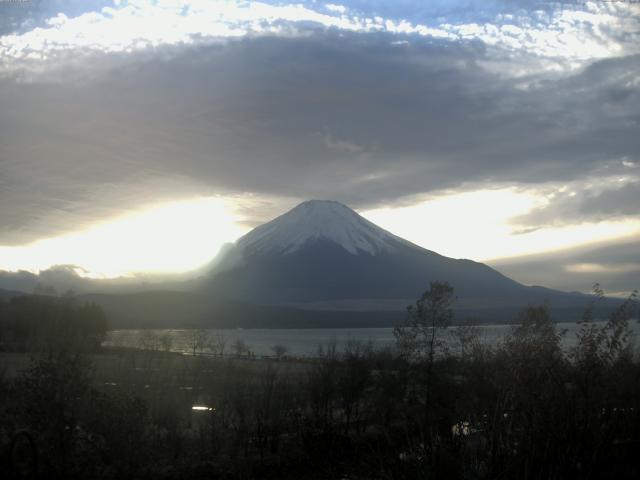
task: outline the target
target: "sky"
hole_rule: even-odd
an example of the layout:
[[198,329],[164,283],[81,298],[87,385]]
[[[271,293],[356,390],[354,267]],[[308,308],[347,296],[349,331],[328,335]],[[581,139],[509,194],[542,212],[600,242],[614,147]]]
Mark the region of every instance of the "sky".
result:
[[485,261],[518,281],[586,292],[596,280],[617,293],[640,287],[640,3],[627,1],[561,2],[469,0],[316,2],[44,1],[0,2],[0,270],[39,272],[62,264],[86,277],[103,278],[192,270],[210,261],[224,244],[307,199],[333,199],[347,204],[375,223],[417,244],[448,256]]

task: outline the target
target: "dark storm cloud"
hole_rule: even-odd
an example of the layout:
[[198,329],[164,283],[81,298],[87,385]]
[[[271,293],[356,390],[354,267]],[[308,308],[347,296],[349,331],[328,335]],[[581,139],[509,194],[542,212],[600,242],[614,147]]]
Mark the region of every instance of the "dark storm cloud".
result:
[[627,295],[634,289],[640,289],[640,238],[636,237],[602,245],[570,249],[552,253],[500,260],[490,264],[509,277],[530,285],[541,285],[566,291],[574,291],[591,292],[594,283],[600,283],[606,292],[623,296]]
[[[640,56],[631,56],[595,62],[587,68],[565,76],[516,78],[489,72],[480,65],[489,56],[482,42],[452,42],[383,33],[352,33],[320,30],[303,38],[248,38],[217,45],[178,48],[166,55],[140,55],[140,61],[117,65],[91,81],[15,83],[6,78],[0,86],[0,140],[3,154],[0,196],[0,244],[19,243],[74,229],[91,219],[108,217],[133,206],[193,194],[252,192],[276,197],[337,199],[360,209],[389,204],[410,196],[450,188],[494,186],[499,183],[532,185],[553,181],[573,181],[595,175],[613,175],[624,170],[619,158],[635,159],[639,150],[640,102],[638,87]],[[403,38],[408,44],[393,44]]]
[[581,206],[581,212],[588,215],[594,213],[608,216],[633,215],[637,215],[640,210],[640,182],[635,182],[624,186],[618,189],[604,192],[598,195],[591,195],[587,196]]

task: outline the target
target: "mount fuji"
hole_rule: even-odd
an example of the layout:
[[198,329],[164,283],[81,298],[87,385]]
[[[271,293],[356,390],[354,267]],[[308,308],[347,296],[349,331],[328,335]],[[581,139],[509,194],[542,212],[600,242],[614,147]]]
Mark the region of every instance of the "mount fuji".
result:
[[377,226],[343,204],[334,201],[312,200],[302,203],[286,213],[256,228],[241,238],[223,253],[199,289],[237,301],[265,305],[293,307],[306,310],[371,311],[400,312],[426,290],[432,281],[448,281],[455,289],[458,311],[467,316],[503,321],[529,303],[546,302],[557,311],[583,309],[587,301],[587,296],[522,285],[484,264],[465,259],[453,259],[420,247]]
[[[529,305],[546,303],[557,321],[576,321],[593,298],[579,293],[567,293],[540,287],[522,285],[484,264],[464,259],[449,258],[416,245],[377,226],[341,203],[315,200],[305,202],[273,220],[258,227],[225,248],[199,278],[180,282],[158,283],[117,293],[86,293],[78,298],[102,305],[112,328],[309,328],[386,327],[395,325],[406,316],[406,306],[412,304],[435,281],[448,281],[453,287],[457,298],[454,306],[456,322],[503,323],[513,321],[519,310]],[[609,299],[598,303],[596,318],[604,317],[620,304],[619,300]]]

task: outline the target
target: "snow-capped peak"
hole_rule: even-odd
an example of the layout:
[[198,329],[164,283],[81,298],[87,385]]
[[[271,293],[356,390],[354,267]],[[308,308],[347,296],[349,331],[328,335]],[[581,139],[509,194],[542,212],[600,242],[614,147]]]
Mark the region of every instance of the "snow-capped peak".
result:
[[386,251],[391,251],[398,247],[399,243],[409,243],[377,226],[346,206],[336,201],[318,200],[311,200],[302,203],[286,213],[256,228],[238,240],[237,244],[243,251],[251,253],[266,252],[285,254],[295,252],[308,242],[322,239],[337,243],[352,254],[363,252],[373,255]]

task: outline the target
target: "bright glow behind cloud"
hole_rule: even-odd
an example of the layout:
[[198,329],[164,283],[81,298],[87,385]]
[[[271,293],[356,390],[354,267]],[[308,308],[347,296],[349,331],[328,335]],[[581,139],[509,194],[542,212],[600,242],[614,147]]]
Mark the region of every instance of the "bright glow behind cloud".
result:
[[[71,18],[62,13],[49,19],[46,25],[24,33],[0,36],[0,73],[27,71],[35,75],[61,63],[77,65],[78,55],[125,53],[151,51],[161,46],[205,44],[229,38],[251,35],[306,35],[316,28],[335,29],[361,33],[375,32],[458,41],[480,40],[489,47],[497,49],[494,62],[500,63],[505,54],[516,53],[550,58],[557,64],[552,68],[575,67],[588,60],[638,52],[640,39],[637,17],[640,13],[640,5],[617,2],[587,3],[583,5],[565,5],[550,11],[521,11],[518,15],[495,13],[491,22],[475,23],[452,17],[439,17],[428,23],[406,19],[390,19],[355,11],[343,5],[334,4],[305,6],[300,4],[271,5],[263,2],[145,1],[119,2],[116,8],[107,7]],[[511,74],[523,73],[511,68]],[[490,61],[485,66],[496,68]]]
[[376,209],[362,213],[365,217],[384,228],[423,247],[454,258],[468,258],[480,261],[563,249],[595,241],[603,241],[640,233],[640,222],[636,220],[623,220],[594,223],[585,223],[555,228],[545,228],[522,234],[516,233],[509,220],[546,203],[545,197],[512,189],[485,190],[438,196],[430,200],[409,207]]
[[[216,197],[209,197],[166,204],[91,227],[73,234],[41,240],[25,246],[0,247],[0,269],[13,271],[24,270],[36,272],[58,264],[77,265],[85,276],[110,278],[140,273],[183,272],[198,268],[212,259],[224,243],[233,241],[248,230],[241,225],[230,200]],[[640,221],[624,220],[545,228],[523,234],[515,233],[509,220],[547,202],[544,196],[512,189],[500,189],[444,194],[411,206],[396,208],[384,208],[362,212],[365,217],[384,228],[423,247],[454,258],[468,258],[479,261],[554,250],[640,233]]]
[[[617,2],[543,5],[544,11],[510,6],[506,14],[500,2],[478,3],[470,15],[457,8],[464,0],[445,2],[452,14],[420,16],[412,9],[358,11],[347,4],[171,1],[118,1],[114,7],[80,15],[58,13],[36,28],[0,38],[0,82],[5,94],[2,129],[6,136],[3,172],[4,230],[31,233],[21,241],[50,237],[19,247],[0,247],[0,268],[40,270],[54,264],[77,264],[93,275],[111,276],[143,271],[179,271],[196,267],[213,257],[220,243],[238,235],[230,210],[201,200],[165,206],[79,231],[86,218],[101,221],[139,202],[128,191],[145,189],[122,184],[125,179],[189,173],[199,186],[182,191],[149,189],[142,200],[209,195],[211,191],[242,192],[279,196],[283,191],[300,201],[307,195],[370,205],[448,188],[459,190],[404,209],[386,209],[367,213],[374,222],[425,247],[448,255],[479,260],[551,250],[638,232],[637,209],[606,208],[605,195],[558,191],[552,202],[539,193],[550,180],[583,181],[582,169],[591,176],[598,161],[597,185],[604,185],[602,175],[624,175],[628,184],[637,181],[635,147],[637,72],[632,54],[640,52],[640,5]],[[475,178],[491,178],[509,185],[524,185],[532,190],[479,190],[492,183],[468,184]],[[633,207],[635,189],[611,187],[611,202]],[[601,203],[600,216],[582,215],[587,201]],[[440,142],[445,128],[470,142]],[[523,223],[518,234],[512,220],[547,205]],[[285,208],[254,214],[251,222],[264,221]],[[344,59],[333,50],[344,39],[347,53]],[[310,75],[316,66],[341,75]],[[205,68],[208,59],[220,60],[224,68]],[[45,218],[34,236],[29,222]],[[413,180],[429,176],[432,167],[435,174],[424,186]],[[402,80],[395,84],[379,72],[390,72]],[[265,45],[256,63],[252,46]],[[81,79],[87,88],[76,90],[74,82],[66,80]],[[340,180],[362,176],[363,182],[351,184]],[[413,93],[412,98],[396,97],[395,92]],[[100,193],[102,188],[114,190],[110,198]],[[461,184],[478,191],[460,193]],[[55,239],[55,232],[75,232]],[[227,40],[249,36],[243,43]]]
[[91,277],[110,277],[125,276],[137,272],[176,272],[194,269],[211,260],[225,242],[233,241],[245,231],[237,225],[227,201],[213,197],[166,204],[141,212],[96,225],[83,231],[63,236],[41,240],[25,246],[0,247],[0,268],[8,270],[28,270],[34,272],[59,264],[77,265]]

